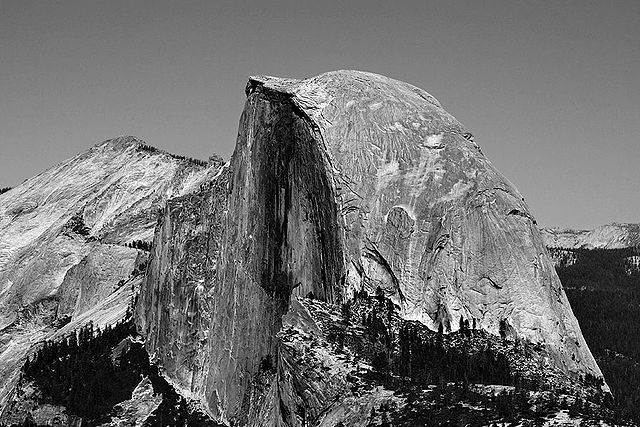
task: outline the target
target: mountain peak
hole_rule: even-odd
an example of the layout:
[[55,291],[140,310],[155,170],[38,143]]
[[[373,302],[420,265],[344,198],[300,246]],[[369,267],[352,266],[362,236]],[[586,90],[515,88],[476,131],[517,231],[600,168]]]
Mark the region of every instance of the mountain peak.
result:
[[300,425],[291,414],[327,414],[347,389],[346,371],[332,370],[330,384],[346,384],[337,390],[304,382],[309,375],[295,360],[297,340],[291,340],[289,321],[306,331],[321,329],[322,321],[296,301],[343,311],[360,299],[377,298],[393,311],[386,319],[397,317],[432,332],[462,333],[471,326],[496,340],[521,340],[537,345],[553,371],[564,377],[603,377],[584,339],[528,207],[515,187],[491,165],[462,125],[428,93],[409,84],[375,74],[356,71],[337,71],[302,80],[263,76],[250,77],[234,153],[224,176],[201,192],[171,202],[156,227],[155,248],[136,305],[136,324],[146,339],[146,349],[157,358],[167,377],[182,393],[202,402],[216,420],[238,425]]
[[129,147],[144,144],[146,145],[146,142],[141,139],[134,136],[128,135],[122,135],[124,136],[119,136],[97,143],[92,147],[109,148],[119,150],[124,150]]
[[301,79],[286,78],[262,75],[250,76],[246,90],[248,95],[256,86],[262,86],[270,90],[298,96],[308,96],[326,99],[341,93],[351,95],[354,99],[360,96],[363,90],[368,90],[368,95],[376,95],[380,98],[401,99],[410,104],[417,103],[422,105],[425,101],[441,109],[441,103],[433,96],[424,90],[408,83],[388,77],[370,72],[354,70],[337,70],[324,73],[317,76]]

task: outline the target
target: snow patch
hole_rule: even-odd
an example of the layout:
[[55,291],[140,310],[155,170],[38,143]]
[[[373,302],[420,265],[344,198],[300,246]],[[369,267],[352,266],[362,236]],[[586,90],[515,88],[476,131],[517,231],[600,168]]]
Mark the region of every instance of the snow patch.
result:
[[442,144],[442,142],[443,134],[441,133],[439,134],[433,135],[429,135],[423,143],[424,146],[430,148],[444,148]]

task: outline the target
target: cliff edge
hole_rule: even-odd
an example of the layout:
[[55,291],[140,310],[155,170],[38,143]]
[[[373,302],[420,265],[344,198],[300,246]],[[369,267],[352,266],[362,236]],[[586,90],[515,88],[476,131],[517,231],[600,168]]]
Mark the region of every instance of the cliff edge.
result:
[[344,390],[346,371],[335,373],[333,387],[318,376],[301,391],[302,367],[292,363],[293,344],[284,332],[293,329],[312,335],[322,329],[304,301],[314,300],[334,306],[352,302],[362,295],[378,295],[397,307],[402,322],[415,321],[433,331],[452,333],[469,324],[489,335],[533,343],[543,348],[551,367],[569,378],[603,377],[581,333],[532,215],[518,190],[486,159],[470,131],[449,114],[434,97],[416,86],[374,74],[356,71],[338,71],[303,80],[258,76],[249,78],[236,148],[230,163],[210,183],[184,198],[170,202],[156,230],[150,264],[136,308],[136,320],[148,351],[179,391],[204,403],[215,420],[237,425],[301,425],[327,411]]

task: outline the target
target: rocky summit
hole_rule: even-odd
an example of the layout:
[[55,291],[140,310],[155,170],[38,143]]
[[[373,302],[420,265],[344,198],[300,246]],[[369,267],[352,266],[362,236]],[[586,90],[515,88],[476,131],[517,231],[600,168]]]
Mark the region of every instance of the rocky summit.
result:
[[314,356],[318,360],[301,365],[295,357],[300,351],[290,333],[320,338],[328,333],[308,305],[311,300],[334,306],[353,304],[362,295],[378,295],[390,303],[401,322],[416,322],[429,330],[452,334],[469,325],[489,335],[530,342],[544,351],[550,368],[569,378],[602,376],[583,338],[534,220],[520,192],[488,162],[468,129],[447,112],[435,98],[417,87],[375,74],[352,71],[338,71],[303,80],[258,76],[249,78],[236,148],[228,167],[199,191],[169,202],[156,230],[149,267],[137,302],[135,319],[151,356],[179,391],[202,403],[215,420],[234,425],[334,425],[322,418],[347,394],[350,370],[338,363],[332,353]]
[[[43,423],[51,417],[94,425],[185,425],[270,426],[433,425],[486,425],[502,421],[583,419],[588,414],[607,414],[608,387],[583,337],[536,224],[521,194],[485,157],[470,130],[453,118],[432,95],[410,84],[367,72],[337,71],[302,80],[257,76],[249,78],[235,151],[227,164],[214,160],[206,164],[161,152],[131,137],[107,141],[0,195],[0,267],[3,379],[11,378],[3,390],[3,421],[21,422],[29,417]],[[91,388],[79,395],[84,384],[66,370],[96,372],[103,395]]]

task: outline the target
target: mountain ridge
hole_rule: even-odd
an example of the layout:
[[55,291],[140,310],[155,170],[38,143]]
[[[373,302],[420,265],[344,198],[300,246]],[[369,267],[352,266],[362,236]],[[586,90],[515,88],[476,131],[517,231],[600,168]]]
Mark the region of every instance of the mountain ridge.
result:
[[[120,281],[128,281],[128,289],[132,286],[130,275],[140,262],[141,252],[124,246],[134,240],[151,240],[155,226],[157,213],[168,198],[187,192],[207,177],[208,169],[201,165],[153,150],[144,150],[145,142],[129,135],[102,141],[26,180],[21,184],[0,195],[0,366],[0,378],[4,384],[0,392],[0,406],[4,409],[15,384],[20,363],[38,342],[55,333],[60,321],[70,321],[78,329],[91,320],[103,326],[117,321],[124,315],[132,293],[120,292],[118,297],[110,302],[114,315],[105,312],[93,318],[83,315],[101,305]],[[109,263],[100,262],[100,258],[110,259]]]
[[547,246],[556,248],[577,249],[581,248],[590,249],[619,249],[640,246],[640,224],[636,223],[628,223],[612,222],[612,223],[600,226],[590,230],[581,230],[556,227],[542,228],[541,232]]

